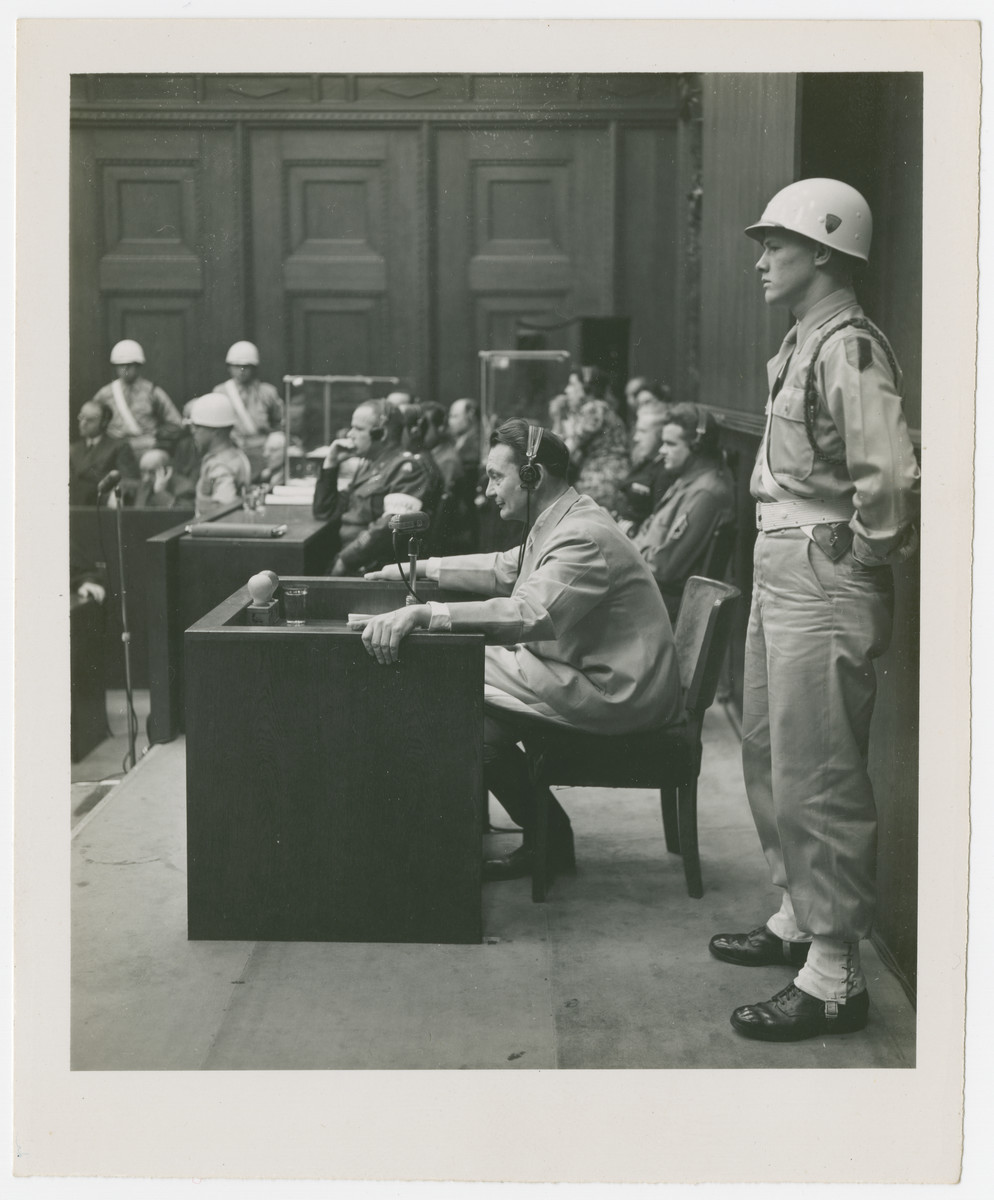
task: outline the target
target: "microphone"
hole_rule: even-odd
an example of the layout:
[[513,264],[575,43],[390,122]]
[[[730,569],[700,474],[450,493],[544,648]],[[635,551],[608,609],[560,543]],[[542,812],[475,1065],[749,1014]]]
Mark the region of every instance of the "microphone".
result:
[[122,477],[120,471],[115,469],[108,472],[99,482],[97,486],[97,494],[98,498],[104,495],[115,487],[120,483]]
[[430,526],[430,518],[428,514],[422,511],[415,511],[406,513],[395,513],[389,518],[388,527],[393,533],[413,533],[425,531]]

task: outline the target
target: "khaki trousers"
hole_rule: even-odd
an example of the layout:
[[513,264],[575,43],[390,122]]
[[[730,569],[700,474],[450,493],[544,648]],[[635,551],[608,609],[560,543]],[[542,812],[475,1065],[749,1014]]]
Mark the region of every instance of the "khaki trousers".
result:
[[788,890],[800,931],[854,943],[870,934],[875,906],[876,808],[867,769],[869,730],[877,683],[872,661],[886,650],[892,627],[893,585],[890,567],[863,567],[847,552],[835,563],[799,529],[758,535],[754,555],[754,586],[745,653],[743,712],[743,770],[748,798],[774,884]]

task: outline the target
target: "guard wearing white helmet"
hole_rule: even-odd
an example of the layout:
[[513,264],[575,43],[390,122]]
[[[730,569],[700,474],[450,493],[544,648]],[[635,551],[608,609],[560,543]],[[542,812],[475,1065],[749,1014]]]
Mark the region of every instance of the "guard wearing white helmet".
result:
[[745,231],[764,248],[757,264],[766,303],[788,306],[797,320],[770,364],[766,428],[750,483],[758,511],[753,600],[746,645],[742,735],[745,785],[773,882],[782,889],[781,909],[755,930],[712,937],[710,951],[722,961],[748,966],[782,964],[799,968],[793,982],[768,1001],[738,1007],[731,1016],[733,1027],[747,1037],[783,1042],[862,1029],[867,1019],[868,999],[858,945],[870,933],[875,903],[876,811],[866,764],[875,689],[873,660],[888,647],[892,615],[891,565],[914,552],[920,474],[901,407],[901,372],[885,336],[866,320],[852,288],[853,269],[869,257],[872,228],[870,208],[857,190],[833,179],[809,179],[792,184],[773,197],[760,220]]
[[235,439],[249,457],[255,476],[264,467],[264,446],[268,433],[283,429],[283,404],[275,385],[258,380],[259,354],[256,345],[249,341],[240,340],[230,346],[226,358],[230,379],[216,385],[213,390],[228,396],[235,413]]
[[141,344],[129,338],[116,343],[111,350],[110,361],[118,378],[98,390],[93,400],[106,406],[112,414],[107,433],[114,437],[127,439],[137,456],[155,446],[172,450],[183,433],[180,414],[165,391],[143,376],[141,369],[146,362]]
[[197,450],[202,459],[196,492],[196,511],[199,516],[207,515],[224,505],[240,500],[252,479],[251,467],[245,454],[234,444],[232,436],[235,423],[235,413],[229,398],[215,392],[195,398],[186,407]]

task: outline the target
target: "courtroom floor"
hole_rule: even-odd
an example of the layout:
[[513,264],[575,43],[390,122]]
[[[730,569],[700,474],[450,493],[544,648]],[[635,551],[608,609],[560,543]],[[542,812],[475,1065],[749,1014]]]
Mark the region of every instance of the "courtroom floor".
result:
[[[484,943],[470,946],[321,943],[191,942],[186,938],[185,753],[183,740],[153,747],[133,771],[73,817],[71,1063],[74,1070],[709,1068],[901,1068],[915,1065],[916,1027],[914,1008],[868,942],[863,957],[871,996],[870,1024],[862,1033],[778,1047],[741,1038],[729,1027],[729,1013],[738,1004],[767,998],[791,979],[788,968],[745,969],[717,962],[706,951],[710,934],[758,925],[776,905],[742,787],[737,734],[722,708],[709,713],[700,790],[700,838],[705,895],[696,901],[686,895],[681,861],[665,851],[657,798],[652,792],[560,789],[576,833],[578,874],[556,882],[545,905],[534,905],[526,879],[483,886]],[[504,851],[516,843],[509,835],[492,835],[489,850]],[[104,745],[99,762],[112,765],[119,746]],[[74,768],[73,779],[99,773],[84,761]]]

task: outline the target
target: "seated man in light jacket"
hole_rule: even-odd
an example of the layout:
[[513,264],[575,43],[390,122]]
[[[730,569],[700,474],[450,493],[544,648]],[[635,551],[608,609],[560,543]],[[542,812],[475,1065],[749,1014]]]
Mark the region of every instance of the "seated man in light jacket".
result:
[[[605,510],[567,484],[569,453],[561,439],[544,430],[534,457],[528,458],[529,423],[514,418],[492,432],[487,463],[488,490],[503,519],[531,522],[522,546],[500,553],[435,558],[419,564],[419,573],[449,589],[479,593],[488,599],[448,604],[429,602],[355,622],[368,652],[383,666],[397,661],[402,639],[416,629],[485,633],[488,640],[485,671],[484,782],[524,832],[524,845],[509,858],[484,863],[484,879],[509,879],[530,874],[534,812],[525,757],[517,742],[550,724],[603,734],[636,732],[680,718],[681,690],[671,625],[652,574],[636,550]],[[561,870],[574,866],[570,819],[550,795],[549,867]],[[397,566],[388,566],[371,577],[397,580]]]

